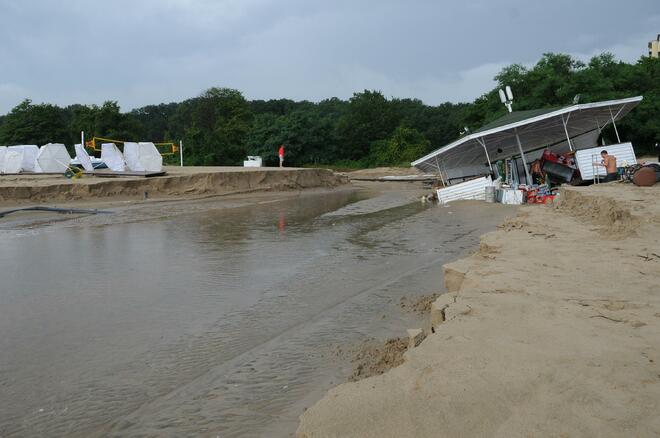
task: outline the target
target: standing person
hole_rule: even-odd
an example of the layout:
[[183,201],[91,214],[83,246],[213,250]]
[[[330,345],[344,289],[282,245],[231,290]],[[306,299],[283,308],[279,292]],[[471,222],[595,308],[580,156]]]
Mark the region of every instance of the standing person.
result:
[[283,167],[284,157],[285,151],[284,144],[282,144],[279,149],[278,156],[279,154],[279,167]]
[[601,150],[601,156],[603,159],[599,165],[605,167],[607,174],[603,182],[607,182],[618,181],[619,177],[617,169],[617,162],[616,157],[610,156],[606,150]]
[[660,145],[657,141],[655,144],[655,150],[658,155],[658,162],[660,162]]

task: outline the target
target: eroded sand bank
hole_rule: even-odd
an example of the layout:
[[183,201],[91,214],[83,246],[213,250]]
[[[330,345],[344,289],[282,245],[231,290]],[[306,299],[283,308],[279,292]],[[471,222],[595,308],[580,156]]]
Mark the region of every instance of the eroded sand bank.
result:
[[300,189],[324,187],[334,187],[349,182],[346,177],[325,169],[212,167],[166,167],[167,176],[149,178],[135,177],[108,178],[88,176],[75,180],[69,180],[59,175],[0,175],[0,203],[7,204],[96,200],[107,200],[157,198],[173,198],[185,196],[218,195],[231,193],[255,191]]
[[660,432],[660,246],[660,187],[641,188],[630,185],[611,184],[564,190],[561,208],[531,206],[521,209],[518,217],[503,224],[499,230],[482,236],[480,250],[472,256],[444,266],[447,292],[434,303],[427,330],[434,330],[417,348],[406,351],[404,363],[385,374],[338,386],[301,416],[298,437],[319,437],[560,436],[657,436]]

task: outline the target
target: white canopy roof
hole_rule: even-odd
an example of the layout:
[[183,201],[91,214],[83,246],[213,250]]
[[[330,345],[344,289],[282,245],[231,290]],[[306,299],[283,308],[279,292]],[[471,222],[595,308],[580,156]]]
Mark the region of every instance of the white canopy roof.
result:
[[[642,96],[623,99],[575,105],[567,107],[515,112],[510,113],[472,133],[461,138],[415,161],[411,164],[425,172],[451,172],[463,176],[467,174],[477,174],[480,168],[482,174],[488,170],[488,158],[493,161],[520,155],[520,148],[525,153],[563,144],[563,150],[578,149],[596,146],[589,141],[583,141],[587,138],[595,139],[602,128],[623,117],[642,100]],[[517,133],[520,140],[520,146],[516,138]],[[569,147],[567,137],[572,140]]]

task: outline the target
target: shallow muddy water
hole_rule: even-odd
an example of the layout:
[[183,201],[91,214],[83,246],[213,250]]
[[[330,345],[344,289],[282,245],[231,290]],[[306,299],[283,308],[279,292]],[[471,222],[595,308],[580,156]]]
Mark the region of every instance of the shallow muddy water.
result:
[[145,436],[289,436],[295,431],[298,416],[330,387],[344,381],[351,371],[349,362],[332,354],[334,346],[351,345],[370,337],[403,336],[405,329],[421,323],[417,316],[404,313],[398,306],[400,298],[441,291],[441,265],[476,245],[480,234],[493,228],[514,210],[500,206],[466,203],[449,207],[423,206],[407,192],[391,192],[369,199],[357,193],[341,192],[285,197],[233,208],[201,210],[168,218],[101,226],[92,222],[69,227],[5,230],[0,236],[0,436],[113,436],[122,437]]

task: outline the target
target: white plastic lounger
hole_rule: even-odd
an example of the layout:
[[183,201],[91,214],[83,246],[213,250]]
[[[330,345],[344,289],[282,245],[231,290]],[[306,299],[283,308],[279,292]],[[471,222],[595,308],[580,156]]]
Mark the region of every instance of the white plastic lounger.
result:
[[122,172],[126,170],[126,163],[123,155],[116,145],[113,143],[103,143],[101,149],[101,157],[102,161],[106,164],[109,169],[116,172]]
[[36,161],[41,172],[56,173],[63,173],[68,169],[71,158],[64,144],[58,144],[48,143],[40,148],[39,153],[37,156]]

